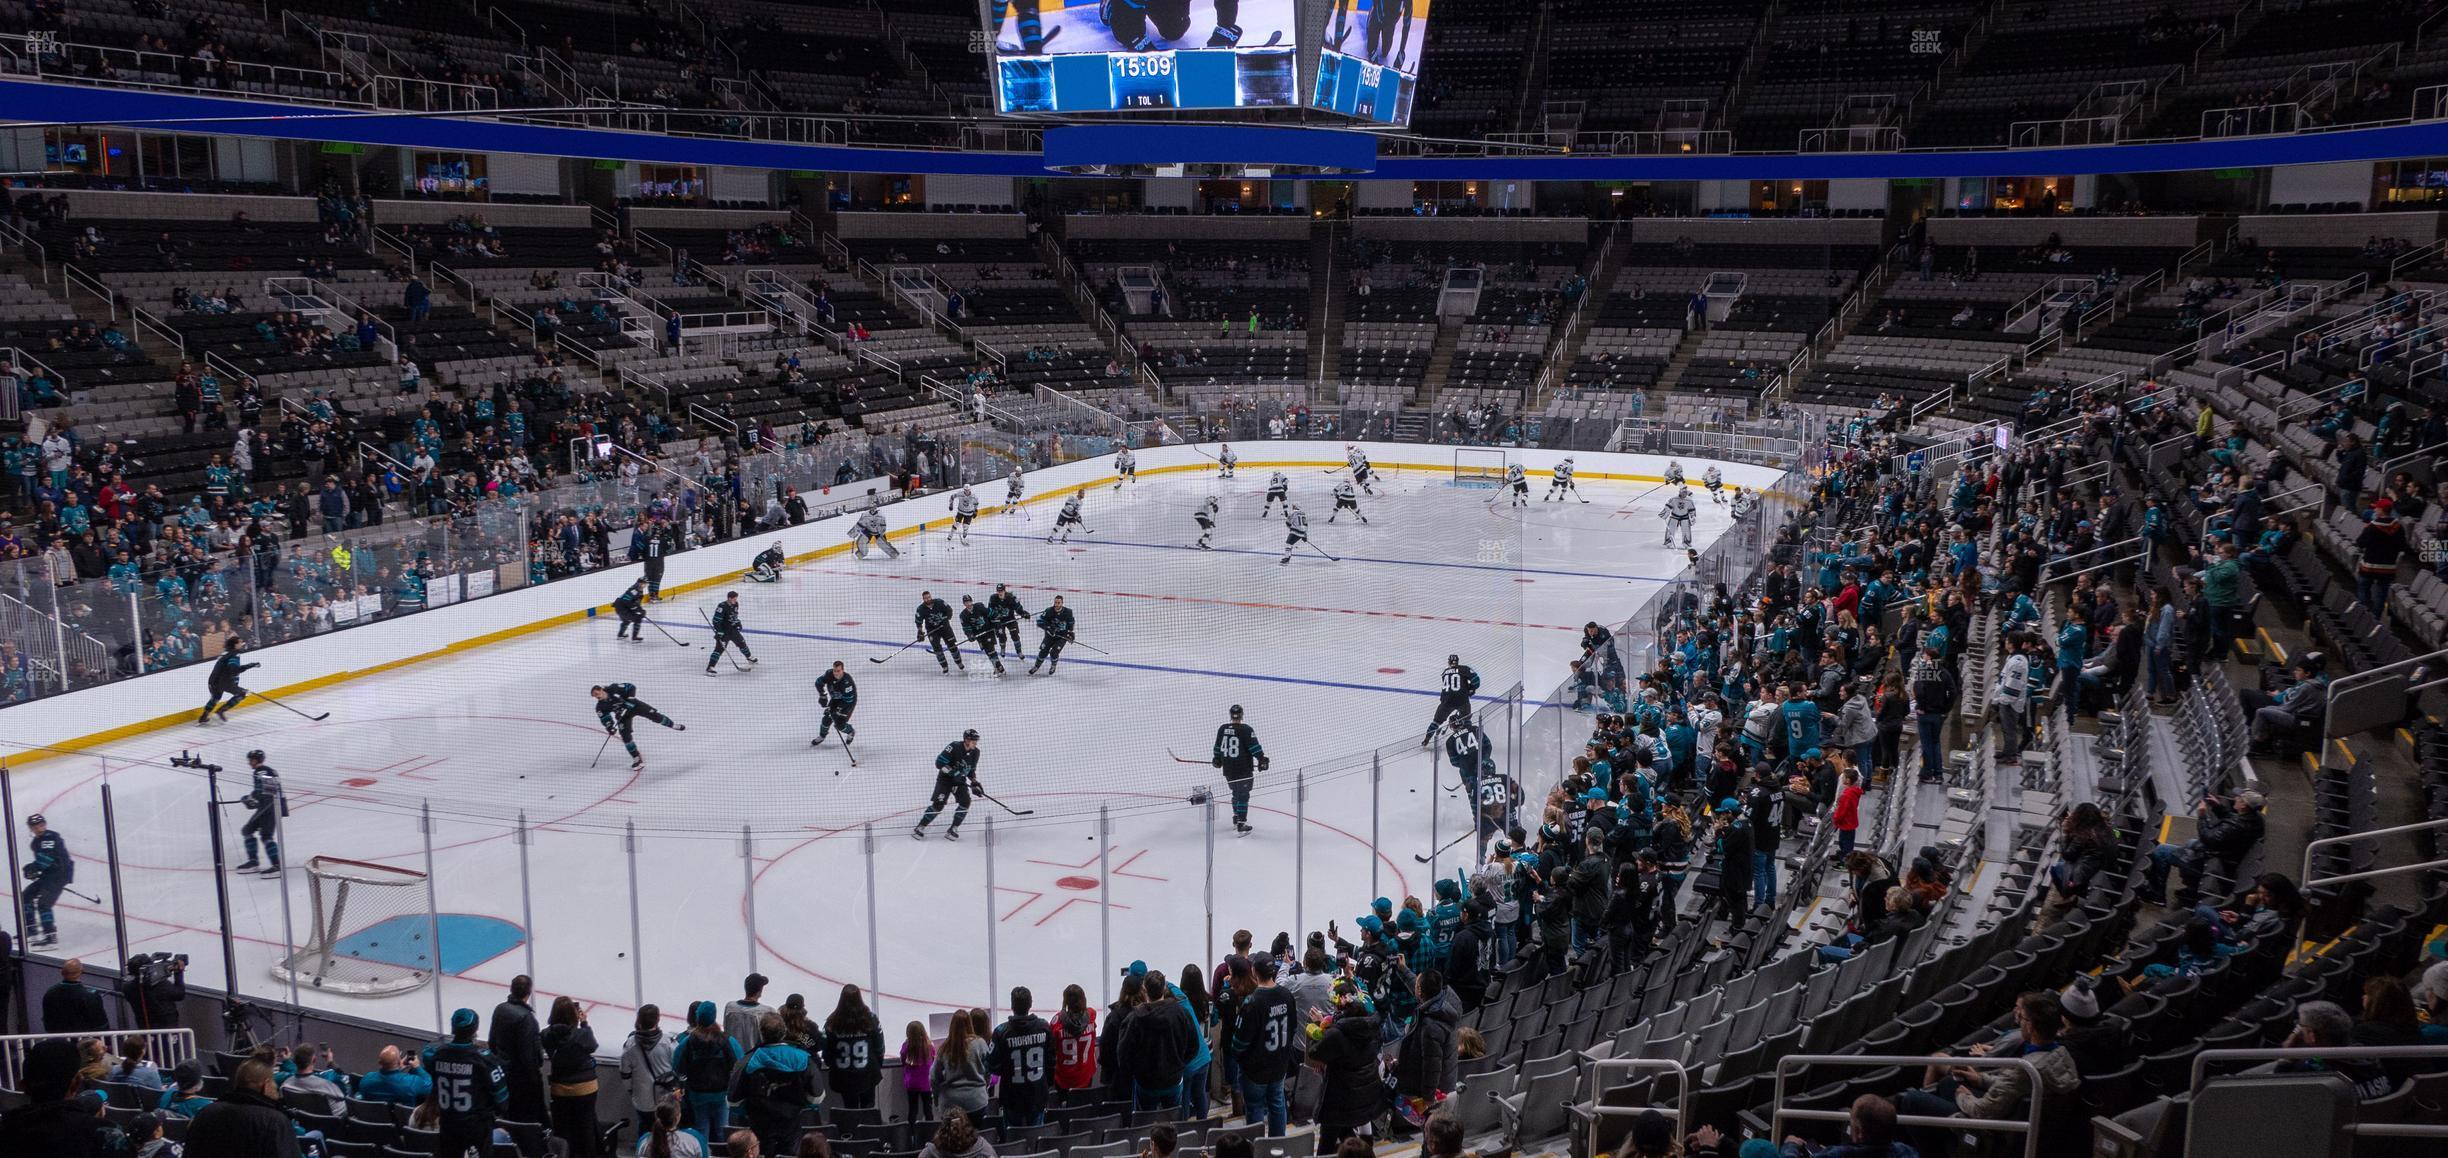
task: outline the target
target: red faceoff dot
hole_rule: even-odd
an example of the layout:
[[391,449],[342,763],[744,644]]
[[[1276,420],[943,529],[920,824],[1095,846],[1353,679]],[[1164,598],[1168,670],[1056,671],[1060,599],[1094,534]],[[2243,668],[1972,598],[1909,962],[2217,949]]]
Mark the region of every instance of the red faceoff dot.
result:
[[1074,875],[1059,878],[1054,882],[1060,888],[1077,891],[1090,891],[1095,889],[1099,882],[1094,878]]
[[1401,668],[1391,667],[1382,667],[1376,670],[1381,674],[1401,674],[1406,670]]

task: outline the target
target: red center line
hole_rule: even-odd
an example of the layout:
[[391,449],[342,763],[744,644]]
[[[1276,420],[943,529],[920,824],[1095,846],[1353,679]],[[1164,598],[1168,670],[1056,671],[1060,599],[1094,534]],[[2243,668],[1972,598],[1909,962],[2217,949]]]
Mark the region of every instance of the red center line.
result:
[[[1169,602],[1256,609],[1335,614],[1429,622],[1577,632],[1583,629],[1578,625],[1561,625],[1392,611],[1312,606],[1271,602],[1232,600],[1170,594],[1101,590],[1048,584],[1004,583],[1008,587],[1070,595],[1100,595]],[[971,578],[884,573],[874,571],[817,569],[826,574],[864,578],[953,585],[979,581]]]

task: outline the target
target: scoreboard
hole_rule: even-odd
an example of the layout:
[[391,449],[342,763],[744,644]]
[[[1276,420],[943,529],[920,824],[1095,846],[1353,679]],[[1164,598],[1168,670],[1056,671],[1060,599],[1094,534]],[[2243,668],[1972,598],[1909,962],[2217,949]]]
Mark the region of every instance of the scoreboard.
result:
[[[1407,125],[1411,115],[1431,0],[980,0],[992,53],[991,71],[998,111],[1015,116],[1174,110],[1313,109],[1380,124]],[[1315,76],[1304,86],[1300,71],[1313,66]]]
[[997,108],[1005,114],[1058,114],[1143,110],[1219,110],[1298,106],[1300,89],[1296,82],[1298,0],[988,0]]

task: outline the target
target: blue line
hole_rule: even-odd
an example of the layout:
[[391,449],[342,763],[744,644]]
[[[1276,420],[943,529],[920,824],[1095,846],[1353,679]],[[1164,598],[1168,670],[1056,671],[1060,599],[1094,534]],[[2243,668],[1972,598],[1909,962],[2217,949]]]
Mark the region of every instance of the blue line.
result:
[[[1221,678],[1431,697],[1442,694],[1432,689],[1420,689],[1265,674],[1239,673],[1205,669],[1134,663],[1120,660],[1068,657],[1076,664],[1158,673]],[[902,643],[862,638],[758,628],[744,630],[746,634],[831,642],[890,649],[900,647]],[[665,623],[650,618],[649,622],[662,626],[711,631],[707,624]],[[1503,702],[1500,697],[1474,696],[1477,701],[1492,703]],[[912,648],[925,656],[932,652]]]
[[[1528,574],[1662,583],[1671,581],[1671,577],[1661,577],[1519,567],[1474,563],[1470,564],[1344,555],[1340,560],[1420,567],[1490,571],[1511,574]],[[1082,540],[1087,544],[1175,551],[1199,551],[1196,547],[1110,539]],[[1202,553],[1215,554],[1234,553],[1264,557],[1277,557],[1277,552],[1230,548],[1216,548]],[[978,537],[1044,542],[1043,537],[991,532],[975,532]]]

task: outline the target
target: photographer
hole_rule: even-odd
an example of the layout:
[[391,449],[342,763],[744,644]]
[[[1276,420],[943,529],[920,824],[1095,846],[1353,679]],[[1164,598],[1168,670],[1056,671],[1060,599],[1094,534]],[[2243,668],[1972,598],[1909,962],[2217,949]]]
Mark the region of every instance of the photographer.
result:
[[128,960],[121,982],[121,995],[135,1020],[136,1028],[146,1030],[179,1028],[179,1008],[186,997],[184,975],[189,959],[187,954],[137,954]]
[[2149,855],[2143,897],[2154,903],[2164,900],[2169,869],[2174,868],[2182,873],[2182,903],[2190,904],[2206,869],[2215,862],[2227,874],[2233,874],[2264,834],[2266,799],[2259,792],[2245,791],[2232,797],[2208,796],[2195,807],[2200,819],[2196,837],[2182,845],[2157,844]]

